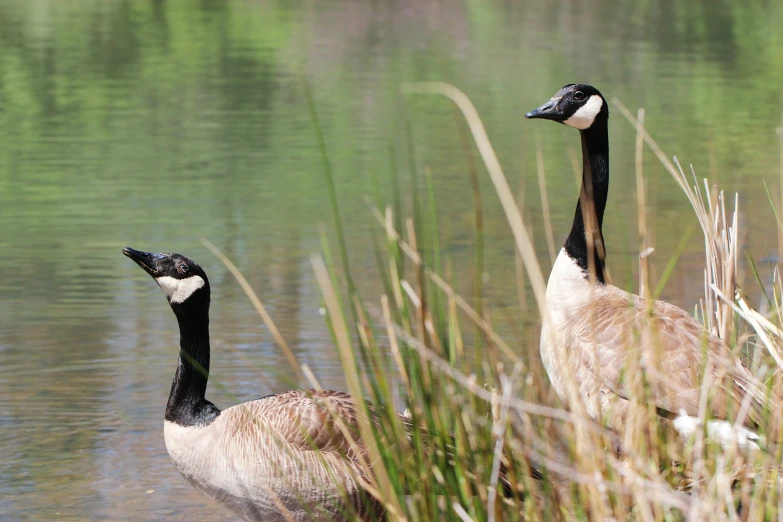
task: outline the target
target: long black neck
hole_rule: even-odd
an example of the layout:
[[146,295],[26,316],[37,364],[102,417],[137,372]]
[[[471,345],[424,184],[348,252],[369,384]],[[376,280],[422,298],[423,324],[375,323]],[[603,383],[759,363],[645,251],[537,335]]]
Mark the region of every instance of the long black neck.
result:
[[586,273],[589,278],[593,273],[599,283],[605,284],[604,264],[605,252],[602,231],[603,216],[608,195],[609,179],[609,152],[607,116],[601,113],[591,127],[581,131],[581,137],[583,160],[583,176],[580,197],[577,204],[572,228],[564,246],[567,253]]
[[192,303],[172,306],[179,323],[180,333],[180,351],[177,368],[172,385],[165,415],[166,420],[185,426],[199,426],[209,424],[219,413],[219,409],[205,399],[210,359],[208,296],[206,306],[196,306]]

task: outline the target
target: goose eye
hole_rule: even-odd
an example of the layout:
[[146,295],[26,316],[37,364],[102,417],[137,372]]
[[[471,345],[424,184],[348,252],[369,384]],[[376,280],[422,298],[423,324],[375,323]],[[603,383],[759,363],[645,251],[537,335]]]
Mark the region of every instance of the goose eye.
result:
[[582,100],[585,98],[585,94],[581,91],[576,91],[573,96],[577,100]]
[[187,273],[189,270],[189,268],[187,264],[182,263],[182,264],[177,265],[177,269],[178,273],[183,274]]

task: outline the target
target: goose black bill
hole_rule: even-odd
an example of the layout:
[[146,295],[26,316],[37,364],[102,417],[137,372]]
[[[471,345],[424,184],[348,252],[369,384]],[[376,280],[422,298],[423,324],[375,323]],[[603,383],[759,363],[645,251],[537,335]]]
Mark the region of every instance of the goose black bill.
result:
[[123,254],[131,259],[135,262],[150,275],[154,276],[159,273],[158,264],[161,261],[168,258],[170,256],[164,254],[139,251],[126,246],[122,251]]

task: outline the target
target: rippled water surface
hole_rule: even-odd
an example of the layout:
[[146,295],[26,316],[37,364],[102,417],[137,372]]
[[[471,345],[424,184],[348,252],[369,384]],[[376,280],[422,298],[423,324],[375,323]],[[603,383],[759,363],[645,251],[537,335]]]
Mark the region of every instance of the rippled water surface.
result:
[[[203,235],[222,248],[245,274],[300,357],[328,387],[343,388],[339,362],[319,310],[321,304],[308,256],[320,250],[320,227],[332,238],[333,226],[320,158],[301,81],[302,72],[309,78],[324,131],[349,240],[353,276],[368,297],[381,293],[369,233],[375,226],[363,196],[375,194],[374,176],[384,197],[391,198],[393,171],[408,202],[412,191],[410,168],[432,174],[443,250],[468,296],[473,272],[473,192],[453,108],[438,96],[401,97],[398,86],[409,81],[447,81],[463,89],[475,103],[512,185],[525,191],[525,210],[545,272],[550,263],[535,161],[535,139],[541,139],[555,244],[567,234],[577,191],[570,157],[579,153],[577,133],[545,122],[525,122],[522,116],[568,82],[589,82],[632,108],[646,107],[648,128],[664,149],[741,198],[744,246],[758,257],[777,251],[777,238],[763,181],[779,194],[779,127],[783,105],[783,4],[773,2],[685,1],[439,1],[113,1],[0,0],[0,458],[0,510],[4,520],[212,520],[229,518],[223,510],[193,491],[176,472],[162,444],[162,416],[177,355],[177,327],[163,296],[147,275],[119,253],[122,247],[182,253],[203,264],[213,287],[213,366],[209,397],[221,407],[297,386],[282,355],[233,278],[197,239]],[[632,127],[613,109],[611,121],[612,179],[605,229],[614,279],[632,289],[637,243]],[[490,183],[480,168],[486,223],[486,274],[499,328],[521,347],[520,328],[536,329],[535,317],[523,318],[516,303],[513,243]],[[684,234],[698,224],[672,179],[647,152],[644,169],[648,180],[654,276],[659,277]],[[691,308],[702,291],[702,258],[696,230],[663,296]]]

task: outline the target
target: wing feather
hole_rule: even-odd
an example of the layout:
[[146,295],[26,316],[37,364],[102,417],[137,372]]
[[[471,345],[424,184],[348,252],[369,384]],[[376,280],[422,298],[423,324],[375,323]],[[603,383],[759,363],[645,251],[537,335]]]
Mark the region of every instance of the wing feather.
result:
[[[231,424],[238,430],[254,430],[263,429],[267,435],[285,443],[293,450],[302,452],[317,451],[323,453],[335,453],[352,458],[357,458],[354,448],[365,449],[358,430],[358,415],[355,403],[349,394],[337,391],[294,390],[238,405],[224,411],[236,416]],[[337,419],[340,419],[349,432],[341,430]],[[347,440],[346,435],[350,436],[353,440]]]
[[753,396],[745,423],[751,426],[761,420],[763,407],[770,399],[763,384],[759,383],[722,340],[707,332],[697,320],[680,308],[662,301],[656,301],[650,313],[640,297],[610,286],[596,305],[592,303],[579,311],[580,321],[571,331],[571,347],[577,348],[582,367],[576,370],[583,398],[601,394],[601,410],[606,411],[606,406],[619,404],[609,394],[625,399],[629,396],[628,380],[625,375],[629,368],[630,356],[638,357],[652,392],[652,396],[659,411],[676,414],[682,409],[690,415],[698,415],[702,378],[710,379],[711,413],[715,418],[724,418],[728,415],[737,415],[747,393]]

